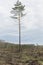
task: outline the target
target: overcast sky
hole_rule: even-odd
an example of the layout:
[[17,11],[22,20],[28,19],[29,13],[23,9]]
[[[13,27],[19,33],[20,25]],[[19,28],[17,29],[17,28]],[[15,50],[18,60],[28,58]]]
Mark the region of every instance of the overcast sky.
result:
[[[21,39],[22,43],[32,43],[37,44],[35,43],[42,44],[43,44],[43,0],[19,0],[21,1],[24,6],[25,4],[25,10],[26,16],[25,14],[24,18],[21,19]],[[18,21],[10,18],[11,14],[10,12],[12,9],[12,8],[16,2],[18,0],[0,0],[0,40],[4,40],[18,43],[18,34],[19,36],[18,31]]]

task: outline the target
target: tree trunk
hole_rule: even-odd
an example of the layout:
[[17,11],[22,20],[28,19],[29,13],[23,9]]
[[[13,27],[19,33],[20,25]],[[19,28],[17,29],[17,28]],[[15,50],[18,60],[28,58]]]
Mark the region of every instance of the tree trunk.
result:
[[21,44],[21,27],[20,18],[20,14],[19,16],[19,48],[20,58],[21,56],[21,49],[22,51]]

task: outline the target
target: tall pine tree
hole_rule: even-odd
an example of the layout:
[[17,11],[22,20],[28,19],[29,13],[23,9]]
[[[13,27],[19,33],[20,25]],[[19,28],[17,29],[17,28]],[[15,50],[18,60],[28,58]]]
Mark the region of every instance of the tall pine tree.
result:
[[25,11],[24,7],[26,6],[22,5],[22,4],[19,0],[15,3],[17,4],[14,4],[14,8],[13,6],[11,13],[13,14],[12,18],[17,19],[19,24],[19,52],[21,52],[21,17],[22,17],[26,14],[23,14],[24,9]]

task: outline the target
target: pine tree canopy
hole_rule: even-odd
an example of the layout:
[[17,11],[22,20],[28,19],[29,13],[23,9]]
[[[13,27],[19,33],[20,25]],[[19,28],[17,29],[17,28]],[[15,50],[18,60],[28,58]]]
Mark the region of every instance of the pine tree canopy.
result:
[[14,8],[11,9],[16,10],[17,10],[21,12],[22,11],[23,11],[25,6],[24,5],[23,6],[21,2],[17,1]]
[[15,15],[11,17],[17,19],[17,15],[18,17],[20,15],[22,17],[26,14],[23,14],[23,12],[25,9],[24,10],[25,5],[22,5],[22,3],[18,1],[17,1],[15,5],[14,3],[14,7],[12,9],[11,13]]

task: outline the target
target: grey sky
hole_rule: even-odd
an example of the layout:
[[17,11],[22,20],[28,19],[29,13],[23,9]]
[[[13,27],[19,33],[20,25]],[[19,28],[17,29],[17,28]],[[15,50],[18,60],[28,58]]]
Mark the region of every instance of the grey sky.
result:
[[[24,18],[22,18],[22,20],[21,20],[21,28],[22,28],[22,43],[29,43],[30,41],[31,43],[39,43],[39,44],[43,44],[43,0],[20,0],[26,7],[25,8],[26,10],[25,11],[27,13],[26,16]],[[17,0],[16,1],[15,0],[0,0],[0,39],[3,39],[8,41],[12,41],[13,42],[14,41],[14,42],[19,42],[17,40],[18,39],[18,33],[17,32],[18,32],[18,23],[17,23],[17,20],[14,20],[10,18],[11,14],[10,12],[12,10],[12,8],[16,2]],[[16,41],[14,40],[16,36]],[[9,39],[8,39],[9,36]],[[13,39],[13,40],[12,40]]]

